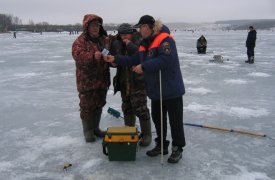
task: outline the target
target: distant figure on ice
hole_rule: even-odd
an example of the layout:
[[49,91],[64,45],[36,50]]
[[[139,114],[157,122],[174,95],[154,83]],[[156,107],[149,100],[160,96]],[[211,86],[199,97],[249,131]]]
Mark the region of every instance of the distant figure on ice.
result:
[[249,30],[246,42],[247,52],[248,60],[244,62],[246,63],[253,64],[254,62],[254,49],[256,44],[257,34],[256,30],[252,27],[254,26],[249,26]]
[[16,31],[14,31],[13,36],[13,38],[16,38]]
[[83,32],[74,42],[72,46],[72,55],[75,61],[76,69],[76,77],[77,89],[79,93],[79,97],[80,101],[79,105],[80,107],[80,117],[82,121],[83,129],[84,134],[86,142],[93,142],[96,140],[96,136],[101,138],[105,136],[105,131],[100,130],[99,126],[103,107],[106,103],[106,97],[110,84],[110,73],[109,64],[103,60],[102,51],[104,48],[109,49],[109,39],[107,38],[107,34],[102,25],[103,23],[103,19],[96,15],[92,14],[88,14],[84,16],[83,23]]
[[207,45],[207,41],[205,37],[202,35],[201,36],[197,41],[197,50],[198,54],[206,54]]

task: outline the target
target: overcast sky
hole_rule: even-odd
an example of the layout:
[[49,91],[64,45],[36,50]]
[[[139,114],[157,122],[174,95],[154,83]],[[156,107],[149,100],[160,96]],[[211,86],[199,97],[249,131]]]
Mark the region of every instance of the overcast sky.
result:
[[160,18],[163,22],[214,22],[218,20],[252,19],[275,19],[275,0],[164,0],[93,0],[0,0],[0,14],[11,14],[20,18],[24,24],[28,24],[29,20],[33,20],[35,23],[42,22],[47,22],[51,24],[69,24],[82,23],[82,19],[85,14],[96,14],[102,17],[105,23],[124,23],[122,22],[136,23],[140,17],[145,14],[150,14],[156,18]]

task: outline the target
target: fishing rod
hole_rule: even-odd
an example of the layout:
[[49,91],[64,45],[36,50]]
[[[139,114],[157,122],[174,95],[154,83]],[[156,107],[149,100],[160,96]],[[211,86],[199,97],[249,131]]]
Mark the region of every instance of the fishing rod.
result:
[[263,133],[257,132],[252,132],[239,130],[226,128],[220,127],[211,126],[207,125],[196,124],[188,123],[184,123],[184,125],[198,127],[212,129],[217,130],[230,132],[234,132],[242,134],[253,135],[251,136],[267,137],[267,135]]
[[[263,133],[259,132],[244,131],[242,130],[233,129],[221,127],[212,126],[208,125],[197,124],[189,123],[184,123],[184,125],[189,126],[205,128],[209,129],[218,130],[222,131],[231,132],[247,135],[262,137],[266,137],[274,141],[275,141],[275,139]],[[120,114],[120,112],[114,109],[109,107],[108,109],[108,113],[112,115],[117,118],[123,118]]]

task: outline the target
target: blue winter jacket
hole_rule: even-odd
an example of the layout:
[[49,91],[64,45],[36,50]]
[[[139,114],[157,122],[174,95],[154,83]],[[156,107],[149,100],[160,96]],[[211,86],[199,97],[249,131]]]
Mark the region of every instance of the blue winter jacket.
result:
[[[152,100],[160,100],[160,82],[159,73],[161,70],[162,88],[162,96],[163,100],[171,99],[175,98],[180,97],[185,94],[185,89],[182,77],[178,55],[175,42],[171,36],[164,39],[160,42],[159,46],[152,48],[147,49],[161,33],[166,33],[171,34],[167,26],[163,25],[159,34],[158,34],[152,39],[147,47],[142,51],[140,50],[133,55],[132,57],[119,55],[115,56],[115,63],[121,66],[128,66],[130,67],[136,65],[141,64],[143,69],[146,83],[146,88],[148,97]],[[146,43],[149,39],[144,39],[141,43],[141,45]]]

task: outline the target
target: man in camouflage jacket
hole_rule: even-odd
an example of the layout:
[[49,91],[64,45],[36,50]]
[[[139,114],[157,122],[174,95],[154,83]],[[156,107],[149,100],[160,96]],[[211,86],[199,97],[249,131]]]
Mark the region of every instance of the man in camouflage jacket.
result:
[[[114,88],[114,92],[120,91],[122,99],[122,108],[124,115],[124,121],[125,125],[130,126],[135,126],[136,115],[140,121],[141,133],[141,139],[139,143],[140,146],[146,146],[150,145],[152,137],[151,134],[151,130],[150,113],[147,105],[146,88],[143,74],[138,74],[132,71],[131,67],[124,67],[118,66],[116,75],[113,80]],[[116,55],[126,55],[130,56],[138,51],[138,46],[140,42],[140,36],[133,27],[128,23],[124,23],[119,26],[118,30],[118,34],[112,42],[111,49],[111,54]]]
[[82,120],[83,129],[86,142],[92,142],[96,140],[95,136],[99,137],[103,137],[105,133],[99,129],[99,125],[103,106],[106,104],[106,97],[108,89],[110,85],[110,75],[109,64],[104,61],[103,57],[101,52],[104,48],[109,49],[109,42],[106,31],[102,27],[103,19],[96,15],[92,14],[88,14],[84,16],[83,23],[83,32],[74,42],[72,46],[72,55],[75,61],[76,69],[76,75],[77,89],[79,93],[79,97],[80,101],[79,105],[80,107],[80,116]]

